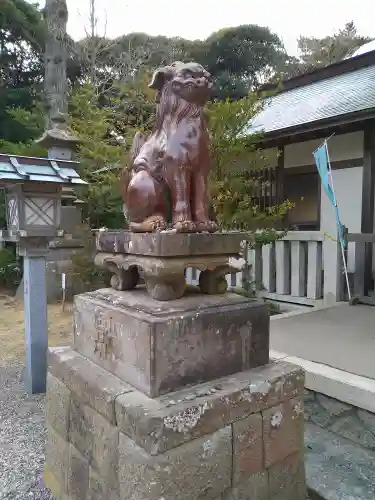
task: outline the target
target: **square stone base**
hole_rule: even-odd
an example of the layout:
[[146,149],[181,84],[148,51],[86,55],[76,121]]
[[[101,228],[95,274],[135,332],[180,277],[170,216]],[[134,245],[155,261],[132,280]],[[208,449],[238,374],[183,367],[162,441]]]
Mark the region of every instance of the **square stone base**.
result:
[[70,348],[56,348],[49,351],[49,365],[47,399],[47,415],[48,437],[45,478],[46,485],[51,489],[57,500],[204,500],[306,500],[303,454],[303,405],[304,375],[301,369],[283,362],[274,362],[262,367],[239,373],[153,399],[135,389]]
[[253,300],[231,293],[215,296],[209,296],[198,293],[191,293],[178,300],[161,302],[154,299],[142,288],[126,292],[107,289],[75,296],[74,323],[74,346],[77,351],[125,381],[151,397],[177,390],[189,384],[196,384],[266,364],[269,360],[269,314],[266,305],[262,301]]

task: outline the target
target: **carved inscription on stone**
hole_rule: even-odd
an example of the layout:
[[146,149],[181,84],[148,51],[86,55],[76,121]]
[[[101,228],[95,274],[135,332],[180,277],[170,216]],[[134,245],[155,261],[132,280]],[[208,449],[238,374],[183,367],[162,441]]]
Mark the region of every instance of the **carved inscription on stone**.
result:
[[97,337],[94,340],[94,354],[98,353],[100,359],[106,360],[115,358],[114,353],[113,342],[116,337],[118,324],[114,323],[111,318],[106,319],[100,316],[95,319],[95,329]]

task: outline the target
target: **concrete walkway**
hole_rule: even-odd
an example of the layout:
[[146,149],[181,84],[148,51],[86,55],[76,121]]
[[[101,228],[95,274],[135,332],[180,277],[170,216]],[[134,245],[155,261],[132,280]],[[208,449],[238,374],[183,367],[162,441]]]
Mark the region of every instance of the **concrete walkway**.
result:
[[314,310],[300,314],[293,314],[283,317],[273,316],[271,322],[271,349],[292,356],[322,364],[371,379],[375,379],[375,307],[361,305],[351,306],[347,304],[343,304],[329,308]]

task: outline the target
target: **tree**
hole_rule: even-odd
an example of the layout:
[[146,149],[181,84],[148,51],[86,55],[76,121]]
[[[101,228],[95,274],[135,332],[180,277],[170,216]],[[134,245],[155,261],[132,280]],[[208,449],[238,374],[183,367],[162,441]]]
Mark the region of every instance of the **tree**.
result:
[[27,141],[32,137],[32,131],[28,128],[27,123],[22,124],[8,111],[20,108],[30,111],[38,97],[39,87],[42,81],[43,71],[42,55],[45,31],[41,12],[32,4],[24,0],[1,0],[0,4],[0,140],[16,142]]
[[236,27],[226,28],[214,33],[203,42],[192,47],[192,56],[204,65],[214,77],[216,81],[215,97],[222,99],[228,97],[237,99],[246,96],[249,90],[256,88],[268,79],[279,62],[280,58],[285,57],[285,50],[279,37],[267,28],[254,25],[244,25]]
[[220,226],[227,229],[237,228],[242,230],[253,231],[257,229],[273,228],[284,216],[291,207],[290,203],[286,201],[280,204],[262,209],[260,201],[260,192],[267,188],[267,182],[262,174],[265,170],[269,169],[273,158],[264,154],[264,152],[256,147],[258,135],[247,136],[244,132],[251,118],[261,110],[262,103],[256,94],[252,93],[245,98],[235,101],[217,101],[208,105],[208,115],[211,138],[212,169],[211,180],[213,207]]
[[302,62],[301,69],[305,71],[309,69],[326,66],[343,59],[348,56],[352,55],[354,51],[367,42],[371,41],[370,38],[359,35],[354,23],[352,21],[345,24],[344,28],[330,36],[326,36],[322,38],[308,37],[301,36],[298,40],[298,46],[300,54],[300,58]]
[[107,95],[106,106],[100,104],[101,97],[93,86],[88,84],[75,90],[72,96],[71,105],[71,128],[82,141],[82,145],[79,149],[78,156],[81,162],[80,171],[83,178],[89,182],[89,186],[79,195],[85,202],[85,215],[90,221],[91,227],[100,227],[117,228],[123,226],[124,222],[122,203],[119,188],[119,173],[129,162],[128,154],[135,132],[140,129],[145,131],[149,130],[152,122],[151,115],[154,109],[153,92],[147,86],[148,79],[144,78],[131,83],[121,86],[116,96]]

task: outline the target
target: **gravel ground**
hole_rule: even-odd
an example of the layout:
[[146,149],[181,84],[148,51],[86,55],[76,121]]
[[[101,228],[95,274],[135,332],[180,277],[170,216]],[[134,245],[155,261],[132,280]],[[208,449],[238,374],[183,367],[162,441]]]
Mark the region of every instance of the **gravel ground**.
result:
[[42,475],[44,460],[45,434],[44,409],[44,396],[35,396],[29,397],[25,391],[23,380],[24,366],[17,364],[0,366],[0,472],[0,500],[53,500],[50,492],[43,487]]

